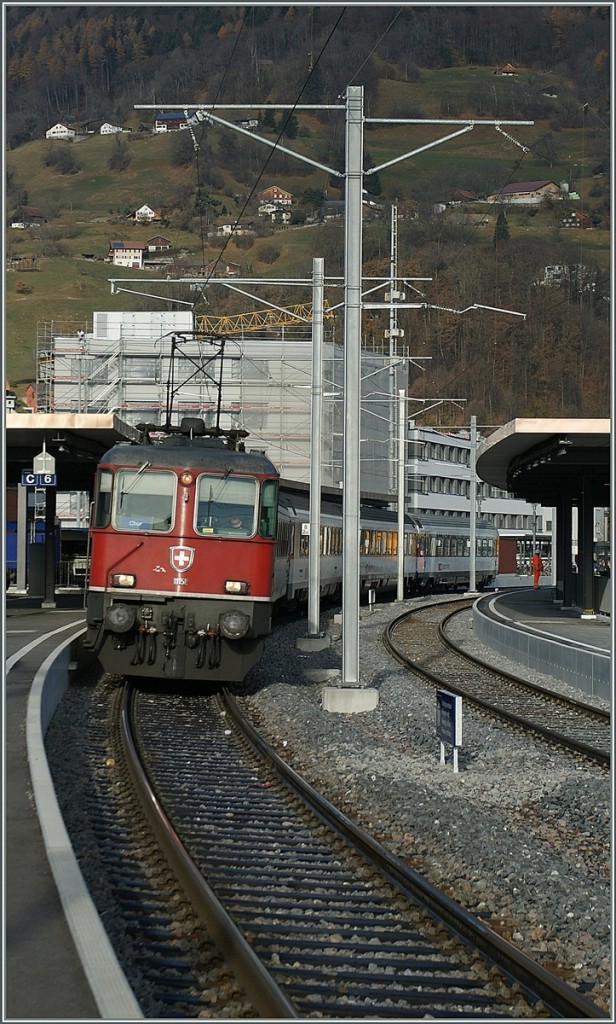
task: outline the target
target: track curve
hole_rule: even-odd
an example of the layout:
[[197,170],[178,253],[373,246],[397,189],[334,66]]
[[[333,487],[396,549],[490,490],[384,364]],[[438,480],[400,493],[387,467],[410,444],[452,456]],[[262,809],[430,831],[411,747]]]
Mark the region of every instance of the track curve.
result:
[[609,712],[497,669],[458,646],[447,634],[447,626],[455,616],[471,607],[472,599],[427,605],[395,618],[385,629],[383,639],[387,648],[396,659],[438,686],[459,694],[482,710],[608,767],[610,763],[611,739],[611,717]]
[[[200,697],[157,694],[154,700],[143,694],[124,702],[125,732],[146,768],[130,768],[143,790],[142,797],[158,829],[172,824],[164,845],[179,861],[175,872],[189,883],[192,901],[201,902],[203,888],[209,891],[199,915],[217,930],[239,929],[240,941],[229,931],[237,968],[245,976],[247,992],[261,1012],[275,1017],[422,1016],[604,1016],[593,1004],[540,967],[404,865],[322,798],[275,753],[242,718],[230,694],[218,702]],[[219,925],[217,903],[230,923]]]

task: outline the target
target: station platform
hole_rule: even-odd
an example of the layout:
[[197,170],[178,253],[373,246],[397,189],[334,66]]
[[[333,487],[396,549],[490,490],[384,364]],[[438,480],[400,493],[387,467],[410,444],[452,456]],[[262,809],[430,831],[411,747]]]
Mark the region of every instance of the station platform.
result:
[[56,595],[56,608],[43,610],[41,599],[6,594],[5,604],[4,831],[4,966],[3,1021],[134,1019],[142,1016],[130,994],[125,995],[125,980],[99,931],[101,923],[89,897],[65,830],[48,772],[44,741],[46,725],[69,678],[76,646],[72,641],[80,632],[85,618],[82,592]]
[[533,670],[550,675],[578,688],[586,694],[611,700],[611,671],[613,640],[611,619],[605,616],[582,618],[579,609],[563,607],[554,602],[552,586],[543,586],[536,590],[531,586],[525,588],[519,587],[504,589],[483,597],[476,604],[473,610],[474,631],[478,639],[499,653]]

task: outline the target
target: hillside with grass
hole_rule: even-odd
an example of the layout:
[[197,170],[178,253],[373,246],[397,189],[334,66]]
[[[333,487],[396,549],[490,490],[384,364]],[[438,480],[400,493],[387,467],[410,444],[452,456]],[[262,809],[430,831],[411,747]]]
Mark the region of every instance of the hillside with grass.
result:
[[[432,142],[456,131],[455,124],[365,124],[365,170],[407,153],[417,154],[365,178],[378,208],[364,223],[364,270],[367,276],[389,274],[391,206],[398,210],[398,270],[403,276],[432,279],[419,285],[426,307],[398,314],[410,355],[430,356],[423,370],[411,372],[410,389],[416,396],[466,395],[468,409],[486,423],[519,415],[607,415],[609,407],[609,279],[610,257],[609,114],[600,101],[586,104],[577,77],[580,64],[557,63],[553,69],[521,65],[512,79],[495,74],[495,65],[470,63],[421,67],[397,53],[394,61],[385,47],[372,56],[365,76],[367,118],[428,120],[493,119],[529,120],[533,124],[504,127],[510,138],[486,124],[427,149]],[[338,179],[224,127],[198,124],[193,137],[189,131],[154,134],[144,126],[154,114],[134,107],[151,100],[152,89],[144,86],[140,94],[133,90],[133,107],[119,105],[126,132],[116,136],[84,135],[73,143],[12,136],[6,156],[6,224],[23,205],[39,209],[46,219],[39,228],[6,228],[5,371],[18,396],[36,376],[35,351],[41,323],[89,324],[94,310],[163,308],[163,302],[196,301],[180,277],[197,276],[218,256],[240,265],[243,277],[310,277],[314,256],[324,257],[326,275],[343,273],[343,220],[322,220],[322,198],[343,198]],[[264,97],[260,111],[237,110],[260,118],[259,134],[338,170],[344,163],[344,114],[295,110],[293,123],[277,104],[296,98],[263,57],[260,93],[247,91],[234,102],[256,95]],[[169,267],[135,272],[106,263],[111,240],[145,240],[160,233],[170,241]],[[572,197],[534,207],[509,207],[497,231],[498,209],[485,198],[511,182],[553,181]],[[258,215],[257,193],[273,183],[293,193],[292,224],[280,228]],[[244,311],[249,301],[211,282],[204,295],[214,315]],[[161,301],[122,291],[111,294],[110,278],[170,278],[155,290]],[[365,338],[377,346],[387,327],[387,314],[365,316]],[[451,312],[474,304],[524,312],[526,320],[489,312],[462,317]],[[599,24],[592,21],[596,100],[603,66]],[[227,35],[219,25],[208,68],[217,68],[230,47]],[[347,26],[344,55],[350,45],[359,63],[367,25],[359,24],[354,35]],[[135,225],[129,215],[146,203],[163,218],[153,225]],[[564,209],[583,213],[593,226],[587,230],[563,228]],[[236,221],[253,227],[251,235],[220,238],[216,230]],[[301,298],[275,285],[263,297],[291,304]],[[325,64],[320,90],[323,103],[334,80],[330,64]],[[298,20],[285,19],[286,36],[305,42]],[[212,102],[211,89],[200,82],[190,101]],[[166,68],[188,67],[175,48]],[[35,257],[36,270],[19,269],[19,257]],[[263,47],[266,22],[250,31]],[[31,21],[10,26],[18,50],[17,36]],[[9,122],[15,125],[20,101],[11,107]],[[550,279],[545,267],[566,268]],[[110,112],[101,98],[100,117]],[[57,109],[46,127],[61,119]],[[470,195],[456,203],[458,189]]]

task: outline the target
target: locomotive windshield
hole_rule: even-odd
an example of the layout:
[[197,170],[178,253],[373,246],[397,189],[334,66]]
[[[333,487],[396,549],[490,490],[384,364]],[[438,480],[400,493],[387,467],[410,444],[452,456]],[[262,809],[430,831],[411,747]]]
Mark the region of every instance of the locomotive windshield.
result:
[[143,466],[140,470],[121,470],[117,473],[114,494],[112,522],[115,528],[125,530],[148,530],[165,532],[170,530],[172,525],[175,495],[176,477],[174,473],[162,471],[145,471]]
[[249,536],[254,534],[258,491],[257,480],[253,478],[233,476],[227,473],[221,475],[206,474],[199,476],[196,507],[196,531],[203,535]]

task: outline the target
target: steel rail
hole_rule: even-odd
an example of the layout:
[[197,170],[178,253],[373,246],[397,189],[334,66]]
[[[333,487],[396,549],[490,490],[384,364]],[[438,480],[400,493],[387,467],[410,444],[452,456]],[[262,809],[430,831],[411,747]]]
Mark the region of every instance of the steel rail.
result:
[[575,698],[559,694],[547,687],[524,680],[504,669],[495,670],[494,666],[456,644],[446,633],[447,624],[460,613],[460,609],[450,612],[439,625],[439,636],[442,641],[452,652],[473,664],[493,672],[497,671],[498,675],[503,677],[532,692],[536,692],[564,705],[573,707],[605,723],[609,724],[611,716],[610,712]]
[[485,957],[544,1003],[554,1014],[569,1018],[583,1018],[602,1019],[608,1016],[594,1004],[496,933],[471,913],[447,896],[390,852],[325,798],[277,754],[243,715],[231,694],[224,690],[221,698],[228,713],[249,742],[272,766],[291,790],[305,802],[323,823],[336,831],[408,897],[419,903],[465,941],[481,952]]
[[[412,617],[413,613],[405,612],[392,621],[384,630],[383,641],[386,648],[396,660],[432,682],[464,697],[477,707],[527,731],[532,732],[567,749],[587,757],[606,767],[610,765],[611,758],[609,752],[557,731],[536,721],[532,721],[480,697],[461,685],[443,677],[423,666],[418,665],[396,647],[392,635],[396,627],[404,621]],[[501,671],[460,649],[442,635],[439,624],[439,636],[445,646],[462,659],[492,673],[496,677],[502,677],[526,690],[537,692],[564,706],[569,705],[579,709],[590,707],[581,702],[573,701],[544,687],[537,687],[509,673]],[[591,708],[597,717],[601,716],[601,710]],[[449,614],[448,618],[467,607],[467,605]],[[424,605],[419,611],[426,610]]]
[[293,1005],[286,997],[217,898],[186,850],[153,791],[140,761],[137,739],[132,726],[132,715],[135,698],[135,689],[127,683],[123,691],[120,713],[120,734],[129,772],[148,821],[170,865],[189,898],[197,915],[213,941],[219,946],[256,1009],[266,1018],[295,1019],[299,1016]]

